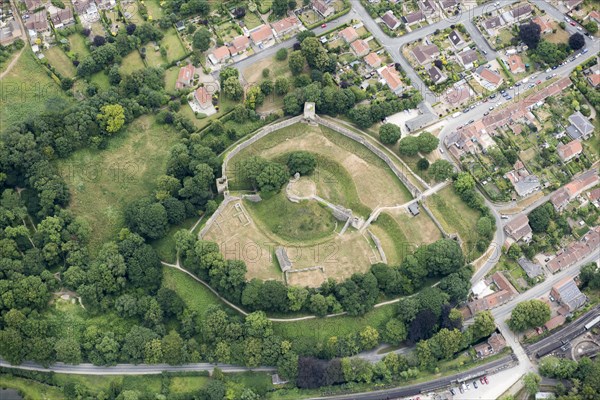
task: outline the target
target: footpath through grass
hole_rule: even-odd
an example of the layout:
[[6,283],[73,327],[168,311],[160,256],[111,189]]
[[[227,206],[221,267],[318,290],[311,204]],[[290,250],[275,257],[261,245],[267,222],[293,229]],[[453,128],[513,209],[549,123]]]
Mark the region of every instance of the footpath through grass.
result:
[[107,149],[102,150],[90,149],[79,150],[66,159],[58,161],[58,167],[69,186],[72,198],[69,208],[78,216],[82,217],[89,222],[94,233],[91,238],[91,248],[96,251],[101,244],[112,239],[124,225],[123,211],[126,205],[153,192],[157,176],[165,173],[167,159],[171,146],[175,144],[179,137],[170,127],[157,124],[153,116],[143,116],[133,122],[122,132],[110,139]]

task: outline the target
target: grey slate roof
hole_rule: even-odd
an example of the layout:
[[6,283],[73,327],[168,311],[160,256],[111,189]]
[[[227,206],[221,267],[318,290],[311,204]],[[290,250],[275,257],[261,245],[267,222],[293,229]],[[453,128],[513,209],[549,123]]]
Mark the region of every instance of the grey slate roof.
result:
[[542,268],[538,263],[532,262],[527,259],[523,257],[518,260],[518,263],[523,269],[530,278],[534,278],[542,274]]

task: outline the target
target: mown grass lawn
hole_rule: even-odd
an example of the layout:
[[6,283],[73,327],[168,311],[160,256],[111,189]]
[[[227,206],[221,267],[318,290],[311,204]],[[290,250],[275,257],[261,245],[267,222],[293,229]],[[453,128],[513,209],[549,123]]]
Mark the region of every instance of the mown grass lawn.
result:
[[77,54],[79,59],[83,59],[83,58],[91,53],[85,43],[85,38],[80,34],[71,34],[68,38],[71,50],[73,53]]
[[84,149],[78,151],[68,158],[58,161],[58,166],[69,186],[71,194],[71,202],[69,208],[77,215],[88,221],[94,233],[91,239],[91,248],[96,251],[102,243],[112,239],[124,225],[123,214],[124,207],[129,203],[152,193],[157,177],[165,173],[167,157],[171,148],[177,141],[180,136],[167,126],[159,125],[152,116],[143,116],[134,121],[122,132],[110,139],[107,149],[102,150]]
[[144,5],[145,3],[146,9],[147,7],[149,17],[151,16],[153,20],[157,20],[161,18],[163,14],[163,11],[160,5],[160,1],[158,0],[145,0]]
[[76,69],[72,62],[62,50],[59,46],[54,46],[44,52],[44,54],[50,65],[54,67],[59,74],[65,77],[73,78],[76,74]]
[[[129,54],[122,59],[120,70],[121,74],[130,74],[135,71],[145,68],[145,65],[138,51],[134,50]],[[154,51],[152,50],[146,50],[149,51]]]
[[71,103],[71,100],[48,74],[44,67],[38,64],[33,53],[27,49],[21,55],[17,62],[1,81],[2,94],[0,98],[0,129],[4,130],[11,125],[29,118],[33,118],[45,110],[47,104],[61,102]]
[[109,78],[105,71],[99,71],[91,76],[90,80],[91,82],[96,84],[100,89],[107,89],[111,86],[110,83]]

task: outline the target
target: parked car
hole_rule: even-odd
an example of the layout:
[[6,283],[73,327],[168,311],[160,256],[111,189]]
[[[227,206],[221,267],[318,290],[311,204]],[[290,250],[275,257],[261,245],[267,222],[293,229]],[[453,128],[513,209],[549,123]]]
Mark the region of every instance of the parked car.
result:
[[582,52],[582,54],[584,54],[588,52],[590,50],[588,48],[584,48]]
[[321,28],[326,28],[327,26],[327,24],[325,23],[321,25]]
[[469,390],[470,390],[470,385],[468,382],[466,385],[466,389]]
[[575,26],[576,26],[576,23],[572,21],[571,20],[570,25]]
[[450,391],[453,396],[457,394],[456,393],[454,389],[452,388],[450,388]]
[[476,381],[473,381],[473,383],[474,389],[478,389],[478,386]]
[[472,118],[471,120],[469,120],[467,124],[471,124],[475,122],[474,121]]
[[483,378],[485,382],[485,384],[489,384],[489,382],[487,376],[484,376]]
[[501,219],[508,219],[510,218],[506,215],[501,215]]
[[487,55],[487,51],[485,50],[481,50],[484,55]]

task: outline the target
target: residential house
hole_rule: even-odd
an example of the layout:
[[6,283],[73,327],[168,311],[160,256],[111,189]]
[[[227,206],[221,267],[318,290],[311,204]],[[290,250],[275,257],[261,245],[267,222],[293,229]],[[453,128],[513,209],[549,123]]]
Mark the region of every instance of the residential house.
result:
[[467,50],[462,52],[458,54],[458,58],[463,67],[468,70],[472,68],[473,68],[475,62],[478,60],[479,54],[476,50],[469,49]]
[[370,49],[368,43],[362,39],[358,39],[351,43],[350,46],[352,51],[357,57],[361,57],[365,56],[369,53]]
[[75,23],[72,9],[68,6],[63,9],[58,8],[54,6],[49,6],[48,9],[50,16],[50,18],[53,24],[55,29],[60,29],[71,25]]
[[255,45],[260,47],[266,45],[269,41],[273,39],[273,33],[269,25],[264,24],[257,27],[250,31],[250,37]]
[[98,8],[102,10],[108,10],[113,8],[116,4],[116,0],[95,0]]
[[398,73],[395,68],[388,66],[384,66],[378,70],[378,73],[381,77],[385,83],[390,89],[390,90],[396,94],[402,93],[403,87],[402,82]]
[[574,9],[582,3],[583,3],[584,0],[565,0],[564,3],[566,7],[568,10],[572,10]]
[[359,37],[357,31],[351,26],[349,26],[339,32],[339,36],[348,44],[358,39]]
[[382,20],[386,25],[389,29],[394,30],[398,28],[401,24],[400,20],[396,18],[391,10],[388,10],[387,12],[383,14],[382,19]]
[[590,122],[582,113],[578,111],[567,118],[571,124],[567,129],[567,134],[573,139],[580,139],[584,140],[590,138],[594,130],[594,126]]
[[467,85],[461,85],[459,86],[455,86],[449,89],[445,94],[445,98],[448,103],[454,107],[460,106],[471,98],[474,93]]
[[595,23],[600,25],[600,12],[594,10],[590,12],[586,18],[591,21],[595,22]]
[[21,37],[22,33],[19,23],[15,20],[11,19],[4,27],[0,28],[0,45],[5,46],[9,45],[17,39]]
[[427,16],[432,16],[435,12],[437,8],[434,0],[423,0],[418,3],[418,5],[420,10]]
[[[566,322],[566,318],[564,315],[558,314],[557,315],[553,317],[544,324],[545,330],[550,331],[557,328],[557,327],[561,326]],[[552,397],[548,397],[548,398],[555,399],[555,397],[553,393],[552,392]],[[536,396],[536,400],[538,398],[537,394]]]
[[492,91],[498,88],[503,82],[502,76],[498,73],[484,66],[480,66],[476,71],[482,82],[482,86],[486,89]]
[[74,10],[84,23],[85,22],[91,23],[99,20],[100,18],[97,5],[91,0],[80,0],[73,2]]
[[424,21],[426,19],[424,13],[420,10],[415,12],[407,14],[402,17],[402,21],[407,25],[410,25],[416,23]]
[[539,16],[532,19],[532,22],[540,26],[541,32],[541,34],[549,34],[553,32],[553,28],[548,17],[545,17]]
[[412,52],[418,63],[423,66],[433,61],[435,57],[439,56],[440,52],[438,47],[434,43],[429,45],[420,45],[413,48]]
[[483,22],[483,26],[486,31],[490,36],[494,36],[497,34],[497,30],[499,29],[505,24],[503,20],[500,16],[496,16],[488,19]]
[[477,299],[467,303],[467,307],[473,316],[480,311],[489,310],[505,303],[513,299],[518,293],[518,292],[501,272],[497,272],[492,275],[491,280],[498,288],[498,290],[482,298]]
[[311,4],[312,4],[313,9],[318,13],[324,18],[326,18],[334,14],[335,10],[331,5],[327,3],[323,0],[312,0]]
[[31,12],[40,8],[43,4],[42,0],[26,0],[22,1],[24,2],[26,9],[30,12]]
[[551,197],[550,200],[554,207],[558,211],[562,211],[568,204],[572,200],[586,190],[591,188],[600,183],[600,179],[598,176],[598,171],[594,168],[579,175],[572,181],[560,189],[554,192]]
[[445,10],[449,10],[449,9],[457,6],[458,4],[458,0],[441,0],[441,4],[443,9]]
[[516,54],[515,54],[508,56],[508,65],[510,69],[513,74],[517,74],[525,72],[526,69],[524,64],[520,56]]
[[557,148],[557,152],[562,161],[566,163],[567,162],[581,154],[583,150],[582,143],[578,140],[574,140],[566,144],[560,143]]
[[600,226],[596,226],[583,236],[579,241],[572,243],[557,253],[556,257],[549,261],[547,264],[548,269],[553,273],[555,273],[564,268],[567,268],[585,258],[594,252],[600,257],[599,248],[600,250]]
[[598,88],[600,85],[600,72],[596,73],[593,73],[589,75],[588,75],[587,79],[588,81],[593,87]]
[[44,10],[34,13],[25,23],[25,27],[30,31],[37,33],[43,33],[49,31],[49,27],[46,10]]
[[589,201],[597,207],[600,207],[600,188],[596,188],[596,189],[590,191],[588,194]]
[[229,51],[232,56],[238,55],[239,54],[244,53],[249,46],[250,44],[250,40],[247,36],[242,35],[233,39],[231,43],[228,47],[229,47]]
[[500,333],[494,332],[487,341],[478,345],[474,346],[474,349],[478,358],[483,358],[491,355],[496,354],[502,350],[506,347],[506,341],[504,337]]
[[175,88],[180,90],[181,89],[192,86],[193,81],[195,72],[195,68],[192,64],[188,64],[180,69],[176,83]]
[[430,78],[434,84],[438,84],[442,83],[447,80],[447,77],[435,66],[431,66],[427,71],[430,77]]
[[448,37],[450,41],[455,48],[461,48],[465,43],[460,34],[455,30],[453,30],[449,35]]
[[375,69],[380,67],[382,62],[381,58],[376,54],[376,53],[372,52],[366,56],[365,55],[364,60],[371,68]]
[[587,300],[587,298],[579,289],[572,277],[566,277],[558,283],[553,286],[550,293],[560,304],[565,305],[571,313],[585,304]]
[[419,206],[417,202],[412,202],[408,207],[408,211],[409,211],[411,215],[416,216],[420,214]]
[[522,241],[525,242],[529,242],[532,237],[532,230],[529,224],[529,220],[527,214],[519,214],[512,219],[509,223],[505,225],[504,230],[508,236],[512,238],[516,242]]
[[205,87],[201,86],[195,90],[193,98],[195,103],[200,109],[204,110],[213,107],[212,100],[212,95]]
[[543,271],[541,265],[535,262],[532,262],[527,259],[528,258],[522,257],[518,259],[518,263],[525,272],[529,278],[533,279],[543,274]]
[[213,50],[208,56],[209,59],[213,65],[216,65],[225,61],[230,58],[230,52],[228,47],[226,46],[222,46]]
[[514,169],[505,174],[505,178],[509,180],[512,184],[515,190],[519,196],[524,197],[529,195],[540,189],[540,184],[539,180],[536,175],[531,175],[520,160],[514,164]]
[[526,3],[526,4],[519,5],[518,7],[514,8],[511,12],[512,17],[517,21],[525,19],[531,16],[533,10],[530,4]]
[[290,34],[298,30],[302,25],[298,18],[294,15],[282,19],[271,24],[276,36],[278,37],[282,37],[286,35]]

